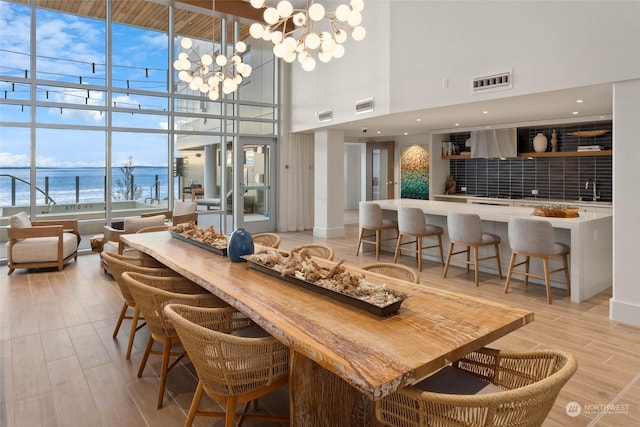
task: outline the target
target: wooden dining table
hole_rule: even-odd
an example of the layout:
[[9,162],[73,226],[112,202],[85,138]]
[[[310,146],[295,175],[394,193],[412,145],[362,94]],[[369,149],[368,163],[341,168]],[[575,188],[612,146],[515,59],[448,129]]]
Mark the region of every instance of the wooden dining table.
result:
[[[410,295],[394,315],[380,316],[304,288],[252,268],[245,262],[235,263],[224,257],[175,238],[167,231],[126,235],[121,237],[126,244],[147,254],[216,295],[249,317],[292,351],[289,379],[291,426],[345,426],[370,425],[373,401],[419,381],[446,365],[533,321],[534,316],[532,312],[481,299],[438,289],[436,283],[413,284],[366,271],[367,280],[384,282],[388,287]],[[358,272],[366,273],[353,267],[346,267]]]

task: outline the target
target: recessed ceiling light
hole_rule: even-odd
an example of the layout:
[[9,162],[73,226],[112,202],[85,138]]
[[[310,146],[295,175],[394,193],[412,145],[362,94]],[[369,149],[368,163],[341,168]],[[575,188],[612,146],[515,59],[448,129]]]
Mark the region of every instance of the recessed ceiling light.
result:
[[381,134],[381,131],[379,130],[378,129],[377,134]]
[[576,111],[575,111],[571,113],[574,115],[578,115],[580,113]]
[[404,132],[404,135],[407,136],[408,134],[408,132]]
[[488,111],[484,110],[486,111],[481,112],[484,114],[488,114]]
[[582,99],[578,99],[577,98],[576,103],[582,103],[585,101]]
[[421,122],[421,118],[417,118],[416,120],[417,122]]
[[454,123],[455,126],[460,126],[460,123],[456,123],[458,122]]
[[600,119],[605,119],[605,116],[600,116]]

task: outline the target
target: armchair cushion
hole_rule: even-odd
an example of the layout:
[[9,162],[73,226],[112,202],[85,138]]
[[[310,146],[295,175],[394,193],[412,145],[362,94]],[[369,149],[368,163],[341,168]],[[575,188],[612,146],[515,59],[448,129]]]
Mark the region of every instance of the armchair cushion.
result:
[[182,201],[174,201],[173,216],[180,215],[190,214],[195,213],[198,205],[194,202],[180,202]]
[[31,268],[56,267],[61,271],[65,262],[72,258],[77,258],[78,238],[78,225],[76,220],[52,221],[37,221],[31,222],[24,211],[11,217],[9,221],[7,249],[7,255],[10,275],[17,268]]
[[155,226],[159,226],[163,225],[166,219],[165,215],[157,215],[149,217],[126,217],[124,220],[124,234],[132,234],[143,228]]

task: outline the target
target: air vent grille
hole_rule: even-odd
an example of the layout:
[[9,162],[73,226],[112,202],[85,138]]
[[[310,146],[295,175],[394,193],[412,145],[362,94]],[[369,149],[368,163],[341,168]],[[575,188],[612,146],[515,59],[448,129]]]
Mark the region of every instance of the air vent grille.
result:
[[472,92],[480,92],[489,90],[494,89],[506,89],[512,87],[512,78],[510,70],[509,72],[506,72],[483,77],[474,78],[472,84]]
[[333,118],[333,111],[332,109],[330,110],[323,111],[318,113],[318,120],[321,122],[331,121]]
[[374,111],[374,97],[362,100],[356,102],[355,107],[355,113],[358,114],[366,113]]

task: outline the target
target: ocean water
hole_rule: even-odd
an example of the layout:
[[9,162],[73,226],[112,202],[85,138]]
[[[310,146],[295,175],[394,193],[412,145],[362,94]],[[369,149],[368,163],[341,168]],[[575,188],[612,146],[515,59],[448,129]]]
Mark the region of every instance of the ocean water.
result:
[[[103,202],[105,198],[105,168],[93,167],[85,168],[37,168],[36,186],[44,192],[46,187],[45,181],[48,177],[48,194],[57,204]],[[0,206],[12,206],[12,186],[15,186],[15,206],[29,206],[29,168],[0,168]],[[134,179],[134,185],[142,189],[142,193],[138,199],[155,198],[155,188],[154,183],[158,180],[158,198],[162,200],[168,197],[167,167],[157,167],[135,166],[133,173]],[[117,180],[124,182],[124,176],[118,167],[113,167],[112,172],[112,192],[119,188]],[[44,193],[37,191],[36,204],[46,204]],[[76,201],[76,176],[79,180],[79,200]],[[177,179],[171,175],[170,179],[175,179],[177,184]]]

